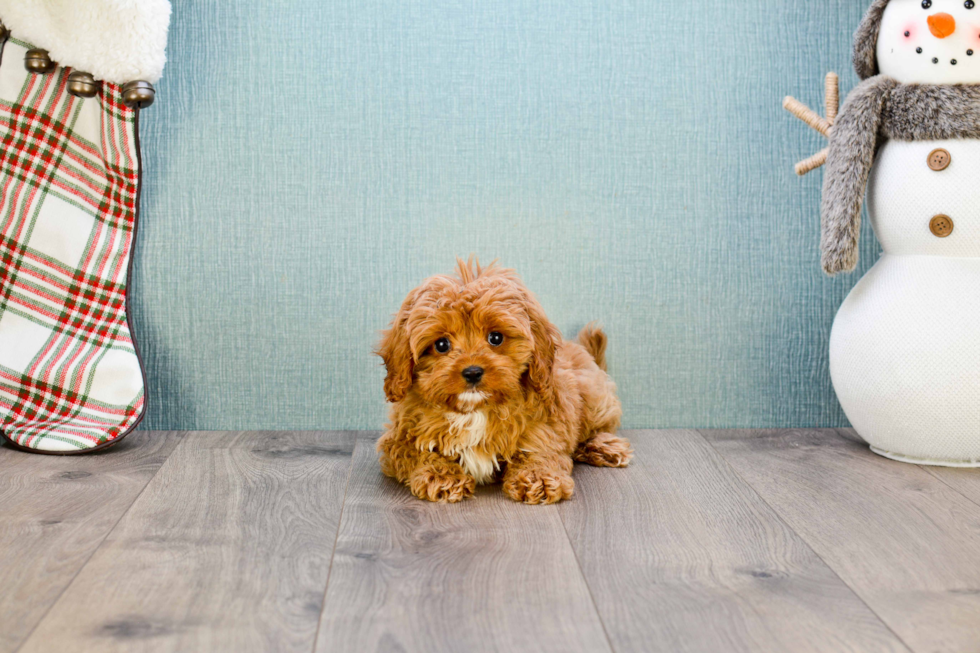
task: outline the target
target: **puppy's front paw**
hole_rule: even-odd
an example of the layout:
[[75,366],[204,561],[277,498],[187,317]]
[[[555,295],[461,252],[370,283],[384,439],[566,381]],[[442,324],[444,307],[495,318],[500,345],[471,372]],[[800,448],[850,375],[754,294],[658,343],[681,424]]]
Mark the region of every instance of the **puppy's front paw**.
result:
[[466,474],[462,470],[456,471],[439,466],[431,465],[424,465],[414,472],[409,485],[413,494],[419,498],[435,502],[448,503],[458,502],[473,495],[476,484],[474,478]]
[[514,500],[528,504],[550,504],[572,497],[575,482],[571,477],[563,472],[544,468],[532,467],[512,470],[506,475],[503,488],[505,494]]

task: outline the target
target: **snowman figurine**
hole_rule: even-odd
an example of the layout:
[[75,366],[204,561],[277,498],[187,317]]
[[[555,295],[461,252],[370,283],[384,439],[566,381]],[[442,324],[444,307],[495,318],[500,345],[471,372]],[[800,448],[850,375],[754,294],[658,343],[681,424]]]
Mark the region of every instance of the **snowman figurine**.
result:
[[788,97],[785,106],[830,138],[829,149],[796,166],[800,175],[826,162],[821,208],[821,259],[827,274],[851,271],[856,267],[862,202],[866,192],[870,221],[884,253],[847,296],[836,317],[830,339],[830,373],[839,401],[857,433],[880,455],[905,462],[966,467],[980,467],[980,0],[875,0],[855,34],[854,65],[862,83],[851,92],[837,116],[831,97],[837,86],[828,82],[828,118],[820,118]]

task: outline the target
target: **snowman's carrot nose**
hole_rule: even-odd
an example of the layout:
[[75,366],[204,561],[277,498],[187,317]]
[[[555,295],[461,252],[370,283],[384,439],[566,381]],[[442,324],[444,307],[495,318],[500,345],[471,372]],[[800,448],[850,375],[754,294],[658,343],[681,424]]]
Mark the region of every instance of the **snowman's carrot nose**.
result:
[[956,24],[954,17],[947,13],[938,13],[928,17],[928,23],[931,33],[936,37],[940,39],[946,38],[955,32]]

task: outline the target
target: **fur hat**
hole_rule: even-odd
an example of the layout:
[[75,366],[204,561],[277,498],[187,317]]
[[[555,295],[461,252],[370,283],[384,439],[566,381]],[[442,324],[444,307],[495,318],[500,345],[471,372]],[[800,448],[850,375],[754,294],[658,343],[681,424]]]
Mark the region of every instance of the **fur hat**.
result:
[[879,74],[876,55],[877,42],[883,15],[889,0],[874,0],[864,17],[854,36],[853,53],[853,62],[856,72],[860,79],[864,80]]

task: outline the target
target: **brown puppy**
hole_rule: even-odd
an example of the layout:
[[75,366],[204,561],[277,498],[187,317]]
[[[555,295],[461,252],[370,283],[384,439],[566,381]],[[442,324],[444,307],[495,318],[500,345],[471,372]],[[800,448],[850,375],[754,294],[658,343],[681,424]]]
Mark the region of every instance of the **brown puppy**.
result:
[[599,329],[587,325],[575,342],[565,341],[514,271],[491,265],[485,268],[457,259],[457,276],[432,276],[408,295],[377,349],[388,370],[383,389],[392,405],[389,424],[378,444],[383,472],[408,486],[418,498],[452,503],[471,496],[477,483],[486,483],[502,477],[504,492],[512,499],[532,504],[553,503],[573,496],[573,459],[597,466],[625,467],[633,454],[628,441],[615,435],[622,413],[613,382],[605,371],[606,335]]

